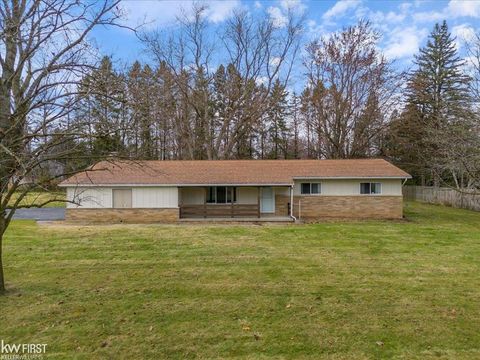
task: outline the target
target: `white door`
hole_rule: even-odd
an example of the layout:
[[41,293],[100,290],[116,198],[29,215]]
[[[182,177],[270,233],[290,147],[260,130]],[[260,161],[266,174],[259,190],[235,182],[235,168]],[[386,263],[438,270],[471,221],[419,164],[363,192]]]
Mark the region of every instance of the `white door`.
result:
[[260,207],[261,213],[274,213],[275,205],[274,192],[272,187],[263,187],[261,193],[261,202]]

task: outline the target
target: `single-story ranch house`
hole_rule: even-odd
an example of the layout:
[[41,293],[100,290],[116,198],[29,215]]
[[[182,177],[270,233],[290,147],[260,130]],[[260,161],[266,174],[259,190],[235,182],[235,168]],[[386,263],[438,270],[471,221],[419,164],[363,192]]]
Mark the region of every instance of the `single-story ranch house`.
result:
[[158,222],[175,222],[186,219],[209,219],[230,218],[257,221],[268,220],[272,221],[317,220],[325,218],[401,218],[403,214],[402,183],[411,176],[385,160],[379,159],[353,160],[241,160],[167,161],[103,161],[63,181],[60,185],[67,189],[67,200],[66,219],[82,221],[151,223]]

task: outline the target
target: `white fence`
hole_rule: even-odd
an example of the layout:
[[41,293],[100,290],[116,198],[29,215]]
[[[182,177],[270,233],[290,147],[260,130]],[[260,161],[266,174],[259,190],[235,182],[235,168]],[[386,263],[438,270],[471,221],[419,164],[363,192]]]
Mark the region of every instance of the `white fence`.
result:
[[469,193],[469,190],[461,191],[457,191],[451,188],[437,187],[411,186],[403,186],[403,195],[406,200],[412,200],[436,204],[440,204],[458,208],[470,209],[471,210],[480,211],[480,194]]

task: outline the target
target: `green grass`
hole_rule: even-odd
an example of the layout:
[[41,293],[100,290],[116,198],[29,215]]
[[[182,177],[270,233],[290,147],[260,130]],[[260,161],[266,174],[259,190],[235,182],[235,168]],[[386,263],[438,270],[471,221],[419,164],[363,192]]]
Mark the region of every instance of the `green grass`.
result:
[[[64,200],[66,195],[65,196],[65,192],[30,192],[24,197],[20,203],[20,205],[27,206],[44,203],[46,201],[53,199],[57,199]],[[55,207],[65,207],[65,202],[61,201],[54,201],[56,202],[51,202],[44,206],[48,208]],[[10,206],[14,204],[14,203],[20,194],[18,193],[14,193],[9,203]]]
[[429,359],[480,358],[480,213],[431,205],[408,203],[406,207],[407,221],[332,222],[297,226],[203,226],[198,225],[164,226],[39,226],[29,221],[15,221],[5,237],[5,259],[9,293],[0,299],[0,339],[13,343],[29,342],[47,343],[47,358],[71,359],[212,358],[306,358],[351,359],[374,358]]

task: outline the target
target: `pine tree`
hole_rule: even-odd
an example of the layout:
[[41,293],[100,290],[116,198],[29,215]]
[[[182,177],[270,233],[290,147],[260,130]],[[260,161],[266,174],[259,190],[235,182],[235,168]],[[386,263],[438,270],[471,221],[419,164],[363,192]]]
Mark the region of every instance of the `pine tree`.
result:
[[289,114],[288,92],[286,90],[284,85],[277,79],[273,85],[269,99],[267,114],[269,122],[269,130],[272,147],[271,157],[275,159],[280,158],[280,152],[283,158],[288,158],[288,142],[290,131],[287,125],[286,119]]
[[300,110],[301,104],[300,99],[294,92],[290,103],[291,113],[291,128],[293,132],[292,147],[293,148],[292,153],[293,158],[296,159],[300,158],[300,133],[301,129],[300,124],[301,123]]
[[101,61],[99,68],[95,70],[88,76],[82,80],[79,91],[82,98],[81,104],[83,109],[78,110],[82,113],[79,119],[89,119],[85,122],[90,126],[85,130],[90,133],[93,139],[90,145],[90,149],[93,160],[107,156],[112,153],[123,154],[125,149],[122,139],[124,136],[125,125],[123,127],[121,114],[125,96],[124,82],[121,76],[114,71],[110,57],[104,57]]
[[395,132],[391,142],[403,144],[403,148],[394,150],[391,155],[406,169],[414,174],[418,182],[438,184],[440,180],[439,175],[443,171],[436,166],[442,162],[439,148],[442,139],[453,126],[468,122],[471,117],[471,101],[468,88],[470,79],[463,72],[464,61],[459,57],[455,43],[445,21],[440,25],[436,23],[425,47],[421,48],[415,59],[416,68],[410,75],[406,91],[407,101],[404,111],[392,128]]
[[154,74],[151,68],[147,65],[143,66],[136,60],[128,71],[128,86],[130,119],[131,119],[129,128],[133,134],[133,153],[134,157],[144,159],[155,159],[154,128],[155,120],[154,116],[155,82]]
[[431,125],[437,126],[463,116],[465,108],[470,106],[470,97],[468,87],[470,78],[463,73],[465,61],[460,58],[454,40],[449,32],[446,20],[441,25],[436,24],[425,47],[421,48],[415,59],[416,69],[411,75],[407,92],[408,102],[414,104]]

